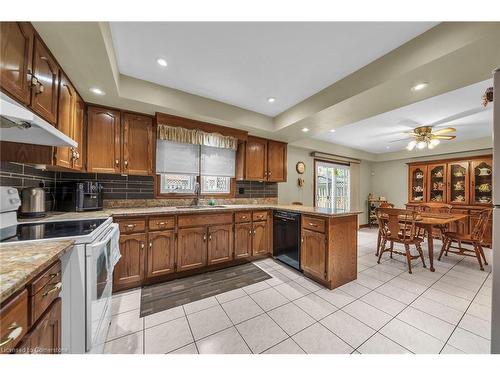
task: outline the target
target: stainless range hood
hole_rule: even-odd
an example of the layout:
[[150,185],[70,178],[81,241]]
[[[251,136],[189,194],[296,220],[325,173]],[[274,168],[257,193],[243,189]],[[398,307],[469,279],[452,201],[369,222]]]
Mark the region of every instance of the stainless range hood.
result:
[[15,101],[3,93],[0,93],[0,141],[6,141],[49,146],[76,147],[79,145],[75,141],[38,116]]

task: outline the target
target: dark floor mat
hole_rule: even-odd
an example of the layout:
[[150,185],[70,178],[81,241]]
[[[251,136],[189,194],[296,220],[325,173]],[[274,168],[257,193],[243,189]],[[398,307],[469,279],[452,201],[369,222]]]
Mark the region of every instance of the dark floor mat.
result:
[[141,301],[140,316],[142,317],[185,304],[243,287],[271,278],[267,273],[251,263],[245,264],[175,280],[149,286],[143,287],[141,293]]

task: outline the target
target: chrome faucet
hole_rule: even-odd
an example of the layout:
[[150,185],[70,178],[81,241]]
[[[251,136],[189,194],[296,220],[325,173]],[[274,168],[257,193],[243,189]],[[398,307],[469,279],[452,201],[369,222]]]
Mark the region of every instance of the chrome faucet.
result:
[[194,192],[196,196],[194,200],[194,205],[197,206],[199,205],[199,200],[201,192],[201,187],[199,182],[196,182],[194,188]]

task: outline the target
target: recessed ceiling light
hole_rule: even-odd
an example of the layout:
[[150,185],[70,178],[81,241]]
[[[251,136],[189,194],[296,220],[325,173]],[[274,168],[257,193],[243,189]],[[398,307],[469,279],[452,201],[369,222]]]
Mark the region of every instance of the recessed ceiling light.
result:
[[90,91],[95,94],[98,95],[105,95],[105,91],[104,93],[101,89],[97,88],[90,88]]
[[270,103],[273,103],[277,100],[273,97],[270,97],[266,100]]
[[336,129],[331,129],[330,132],[332,133],[336,132]]
[[302,132],[308,132],[309,130],[309,128],[305,128],[307,127],[303,128],[302,127]]
[[165,59],[159,58],[158,57],[157,62],[160,66],[165,67],[167,66],[167,61]]
[[426,82],[423,82],[419,83],[412,87],[412,90],[415,91],[419,91],[423,89],[428,86],[428,83]]

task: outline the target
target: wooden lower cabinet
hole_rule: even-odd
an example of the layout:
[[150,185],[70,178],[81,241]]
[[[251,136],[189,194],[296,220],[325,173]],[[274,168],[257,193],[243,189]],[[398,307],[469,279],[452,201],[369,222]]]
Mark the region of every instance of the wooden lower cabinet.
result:
[[121,257],[114,269],[113,276],[113,288],[115,291],[134,287],[141,285],[144,278],[144,249],[146,245],[146,233],[141,233],[139,234],[121,235],[119,242]]
[[326,257],[326,234],[303,229],[301,235],[301,266],[304,271],[319,279],[326,279],[327,274],[326,269],[327,260]]
[[148,236],[148,245],[146,265],[146,277],[151,278],[166,275],[175,272],[175,234],[174,230],[164,230],[166,231],[154,232],[150,232]]
[[253,256],[260,255],[264,255],[270,253],[270,247],[269,232],[269,228],[268,221],[262,221],[258,222],[254,222],[253,225],[252,253]]
[[177,247],[178,245],[177,258],[177,271],[183,271],[192,269],[202,267],[207,265],[207,226],[202,226],[198,227],[178,229],[178,240]]
[[208,227],[208,265],[229,261],[233,259],[233,246],[232,224],[225,225],[220,225],[212,226]]
[[252,256],[252,225],[249,221],[249,223],[239,223],[235,224],[235,233],[234,256],[236,258],[244,258]]
[[[449,231],[459,233],[466,234],[470,233],[469,222],[469,218],[465,218],[465,219],[458,221],[449,224],[448,229]],[[453,208],[451,213],[469,215],[469,210],[465,209],[457,209]]]
[[61,298],[57,298],[47,309],[44,314],[28,334],[21,345],[18,349],[18,353],[27,354],[60,354],[61,344]]

